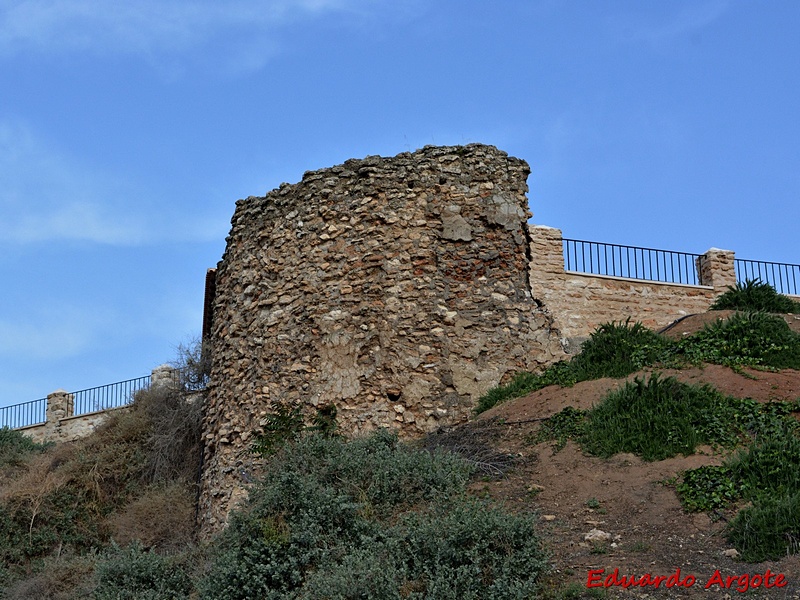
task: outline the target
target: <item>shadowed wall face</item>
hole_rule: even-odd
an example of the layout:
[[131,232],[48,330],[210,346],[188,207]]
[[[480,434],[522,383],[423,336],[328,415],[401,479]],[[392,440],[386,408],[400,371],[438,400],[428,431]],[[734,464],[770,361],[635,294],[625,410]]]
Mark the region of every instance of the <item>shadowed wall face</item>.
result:
[[212,383],[205,427],[206,455],[201,512],[208,528],[218,528],[240,493],[236,476],[246,458],[249,440],[274,402],[300,402],[311,415],[317,407],[335,404],[341,429],[351,434],[392,426],[408,437],[466,420],[479,396],[498,383],[506,372],[530,370],[553,361],[562,352],[548,316],[532,301],[528,279],[529,247],[527,187],[528,164],[490,146],[474,145],[463,147],[431,147],[390,158],[372,157],[305,174],[300,184],[284,185],[265,196],[238,201],[226,250],[217,270],[211,345],[213,350]]

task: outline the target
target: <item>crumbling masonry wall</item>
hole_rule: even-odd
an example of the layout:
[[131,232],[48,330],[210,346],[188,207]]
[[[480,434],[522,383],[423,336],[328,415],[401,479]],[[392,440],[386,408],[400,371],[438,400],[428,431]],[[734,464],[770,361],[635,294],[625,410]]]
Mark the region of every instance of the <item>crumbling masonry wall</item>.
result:
[[528,281],[529,247],[527,188],[528,164],[490,146],[471,145],[463,147],[429,147],[387,159],[376,156],[305,174],[301,182],[237,202],[225,253],[217,268],[211,330],[212,369],[205,429],[206,446],[200,512],[205,530],[218,529],[239,497],[248,466],[248,446],[274,402],[299,402],[309,411],[333,403],[341,429],[352,435],[382,427],[393,427],[408,437],[467,420],[479,396],[512,372],[537,369],[563,355],[549,315],[532,300]]

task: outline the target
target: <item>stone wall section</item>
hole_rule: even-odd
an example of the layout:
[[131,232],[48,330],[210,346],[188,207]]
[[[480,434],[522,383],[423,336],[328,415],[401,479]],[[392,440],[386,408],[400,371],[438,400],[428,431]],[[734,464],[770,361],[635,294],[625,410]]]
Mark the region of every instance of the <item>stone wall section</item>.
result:
[[528,278],[529,248],[527,185],[528,164],[490,146],[471,145],[463,147],[431,147],[390,158],[373,156],[303,175],[301,182],[237,202],[225,253],[217,268],[211,330],[212,369],[205,428],[206,449],[199,514],[207,531],[218,529],[243,493],[241,472],[250,468],[247,447],[276,402],[299,402],[311,415],[316,407],[334,404],[341,429],[353,435],[383,427],[395,428],[404,436],[415,436],[442,426],[467,421],[479,396],[517,371],[538,369],[564,356],[549,314],[532,303]]
[[719,295],[736,282],[733,252],[712,248],[698,258],[699,286],[653,282],[564,271],[562,231],[551,227],[533,224],[530,228],[531,244],[530,278],[532,293],[547,309],[553,317],[555,328],[560,331],[564,348],[571,353],[575,353],[598,325],[612,321],[624,321],[628,318],[633,322],[642,322],[646,327],[658,330],[687,315],[705,312]]
[[130,405],[73,416],[63,416],[43,424],[34,425],[18,429],[21,433],[38,443],[53,442],[71,442],[89,436],[115,413],[130,410]]

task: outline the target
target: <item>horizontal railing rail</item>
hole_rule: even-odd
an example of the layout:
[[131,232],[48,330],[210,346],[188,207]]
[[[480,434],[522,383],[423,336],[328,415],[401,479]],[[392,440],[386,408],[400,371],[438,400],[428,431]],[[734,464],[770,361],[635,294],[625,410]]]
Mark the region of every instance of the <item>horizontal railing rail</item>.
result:
[[75,416],[124,406],[133,402],[133,397],[136,392],[150,386],[151,375],[137,378],[78,391],[72,393],[74,405],[73,415]]
[[569,239],[563,238],[563,246],[565,270],[590,274],[679,284],[698,285],[699,281],[696,266],[697,254]]
[[[151,387],[152,375],[141,377],[69,393],[72,405],[70,412],[72,417],[129,405],[133,402],[136,392]],[[47,398],[41,399],[0,408],[0,428],[5,427],[16,429],[45,423],[47,419]],[[192,369],[174,369],[174,383],[186,393],[200,392],[205,389],[209,377]]]
[[737,281],[743,282],[747,280],[758,280],[764,283],[768,283],[774,287],[779,294],[800,295],[800,288],[798,284],[800,280],[800,265],[794,264],[780,263],[742,259],[734,259]]
[[47,398],[40,399],[14,405],[0,408],[0,428],[7,427],[11,429],[15,429],[43,423],[46,421],[46,416]]

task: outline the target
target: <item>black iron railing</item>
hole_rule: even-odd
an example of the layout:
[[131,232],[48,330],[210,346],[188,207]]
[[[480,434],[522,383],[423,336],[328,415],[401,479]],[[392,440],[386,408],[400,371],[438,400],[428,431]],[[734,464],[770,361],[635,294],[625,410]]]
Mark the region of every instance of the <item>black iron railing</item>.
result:
[[73,397],[74,415],[79,415],[124,406],[132,402],[135,392],[150,386],[151,375],[146,376],[78,391],[70,393]]
[[779,294],[800,295],[800,265],[741,259],[734,259],[737,281],[742,282],[749,280],[759,280],[773,286]]
[[[151,375],[145,376],[70,393],[72,406],[70,413],[74,416],[125,406],[133,402],[135,393],[151,386]],[[47,419],[47,398],[0,408],[0,428],[7,427],[14,429],[45,423]],[[186,393],[201,392],[208,384],[208,376],[198,373],[191,369],[176,369],[173,374],[175,384]]]
[[46,419],[47,398],[43,398],[36,400],[27,402],[6,407],[0,408],[0,428],[6,427],[13,429],[44,423]]
[[563,243],[565,270],[592,274],[671,283],[698,285],[698,276],[695,263],[699,255],[688,253],[569,239],[564,238]]

